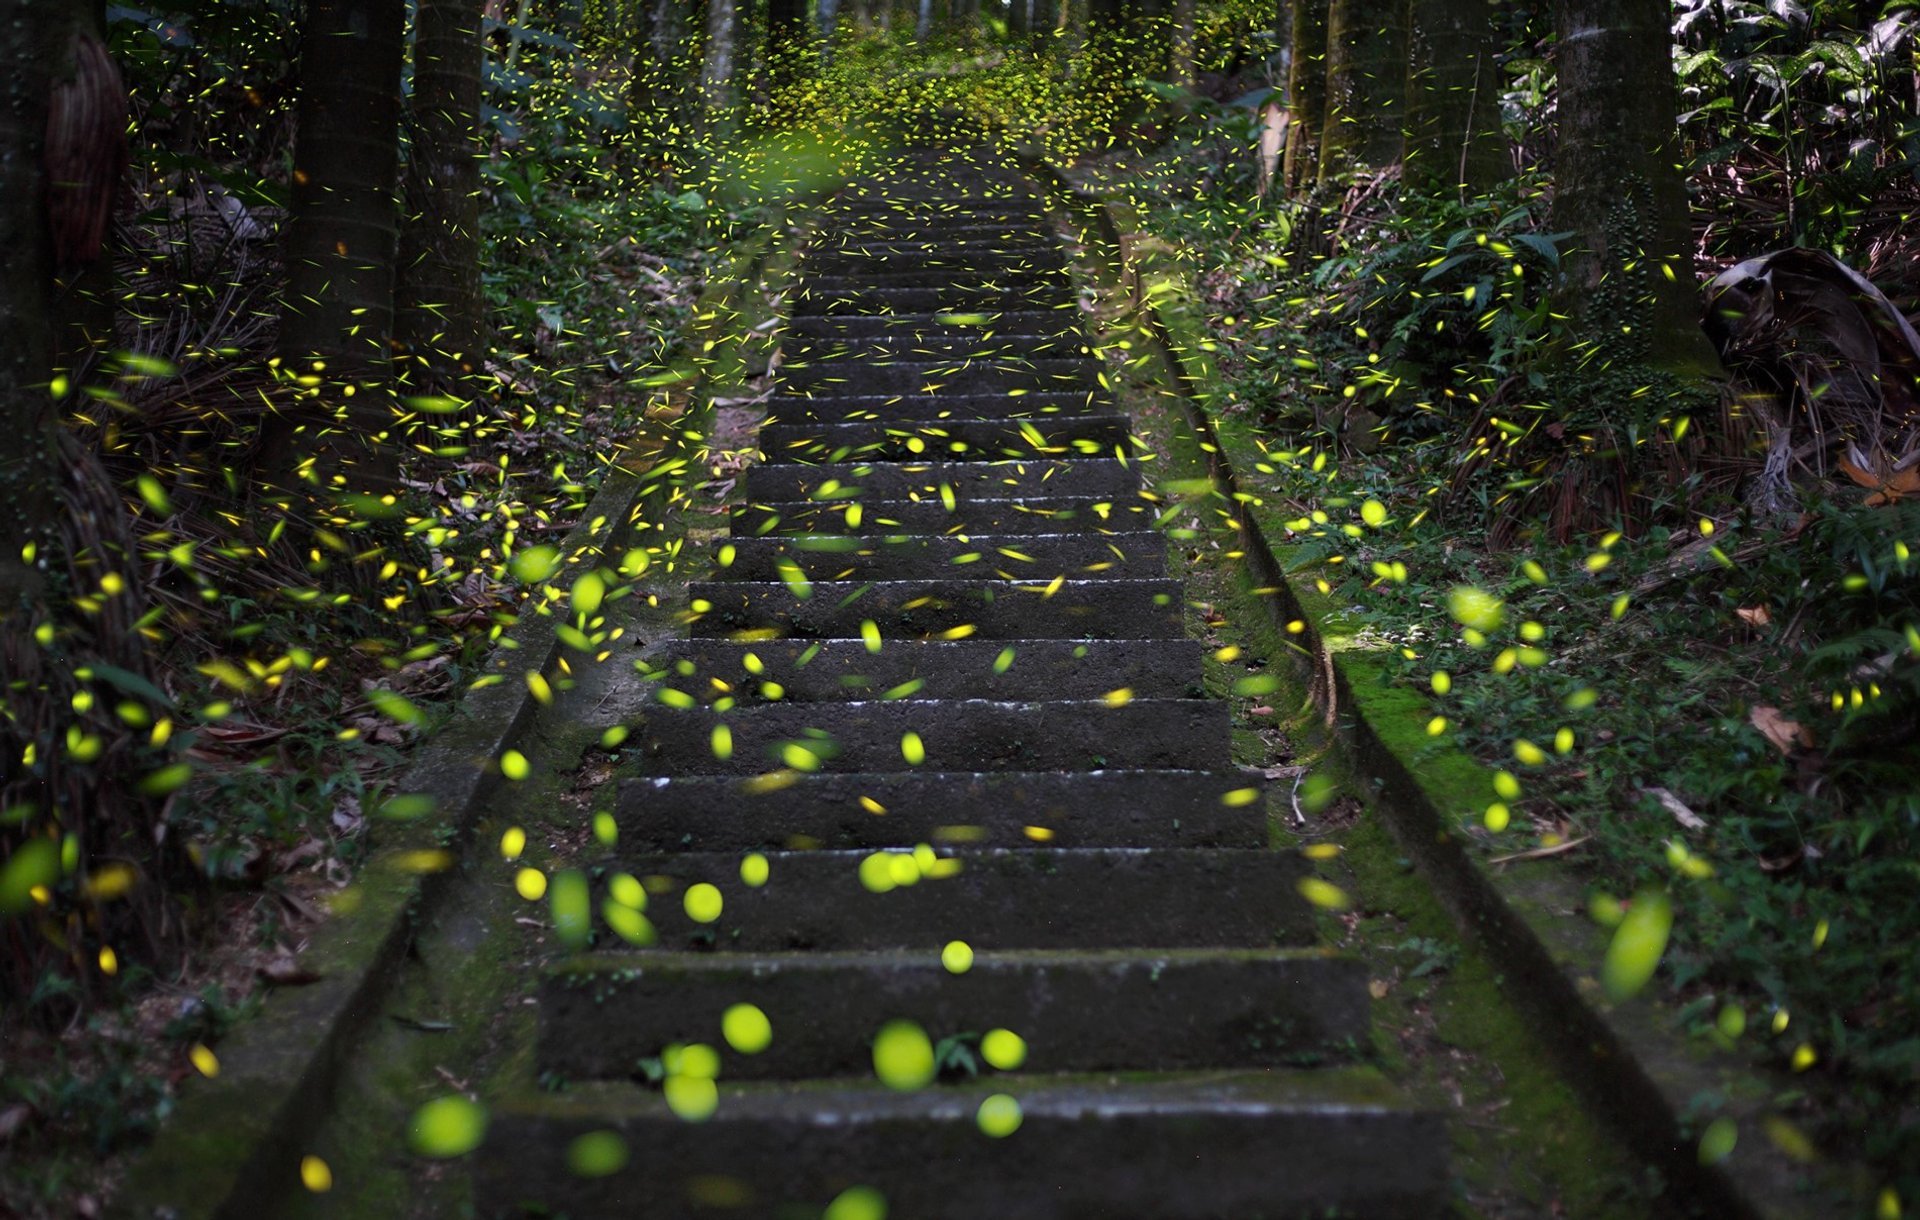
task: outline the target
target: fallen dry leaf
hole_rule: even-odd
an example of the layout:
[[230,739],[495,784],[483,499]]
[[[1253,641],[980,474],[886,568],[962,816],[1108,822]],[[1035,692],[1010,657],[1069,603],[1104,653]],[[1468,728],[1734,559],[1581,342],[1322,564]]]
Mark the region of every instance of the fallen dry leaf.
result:
[[1798,722],[1785,717],[1777,707],[1758,705],[1750,709],[1749,722],[1778,749],[1785,755],[1797,747],[1809,747],[1814,743],[1811,732]]
[[1653,798],[1665,809],[1686,829],[1698,831],[1706,829],[1706,823],[1670,790],[1663,787],[1645,787],[1640,790],[1642,794]]
[[1737,616],[1749,625],[1758,628],[1768,626],[1771,622],[1771,613],[1767,606],[1762,605],[1751,607],[1741,607],[1736,609]]

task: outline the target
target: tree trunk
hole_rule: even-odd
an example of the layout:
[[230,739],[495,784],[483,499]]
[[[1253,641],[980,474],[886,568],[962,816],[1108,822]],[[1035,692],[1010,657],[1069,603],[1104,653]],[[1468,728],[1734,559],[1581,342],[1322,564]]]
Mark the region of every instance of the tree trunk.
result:
[[485,310],[479,270],[480,168],[478,136],[482,56],[480,0],[418,0],[411,116],[411,153],[407,171],[407,214],[401,230],[396,307],[397,336],[412,358],[438,374],[465,374],[477,369],[485,347]]
[[1704,372],[1717,366],[1700,327],[1695,285],[1688,258],[1691,239],[1685,184],[1678,163],[1676,100],[1665,0],[1563,0],[1560,6],[1556,169],[1552,227],[1574,233],[1557,290],[1559,308],[1570,317],[1579,359],[1643,363],[1680,372]]
[[1327,183],[1355,168],[1381,168],[1395,163],[1402,153],[1402,107],[1406,70],[1406,10],[1404,4],[1377,5],[1373,0],[1331,0],[1327,9],[1326,42],[1326,96],[1317,173],[1320,183]]
[[53,214],[57,281],[55,292],[55,364],[73,383],[81,380],[99,355],[113,346],[116,303],[112,229],[127,158],[128,103],[123,81],[106,48],[105,11],[99,0],[82,0],[71,7],[70,46],[55,47],[64,66],[51,96],[47,158],[49,209]]
[[1169,58],[1168,79],[1173,85],[1190,88],[1195,84],[1194,67],[1196,27],[1195,0],[1173,0],[1171,23],[1171,46]]
[[1287,82],[1288,102],[1292,115],[1285,157],[1285,179],[1289,192],[1296,192],[1316,182],[1319,142],[1325,120],[1325,78],[1327,0],[1294,0],[1291,16],[1291,52]]
[[17,613],[35,598],[43,583],[42,564],[57,535],[61,470],[54,401],[47,389],[55,350],[50,308],[55,274],[52,233],[46,208],[47,186],[43,169],[49,93],[65,26],[51,6],[29,0],[0,0],[0,123],[0,279],[0,409],[0,509],[8,523],[8,541],[0,549],[0,622],[11,631]]
[[708,0],[705,44],[701,75],[702,97],[709,124],[724,124],[733,106],[735,68],[734,64],[737,17],[737,0]]
[[1410,10],[1405,118],[1405,163],[1408,180],[1432,186],[1457,188],[1465,195],[1480,194],[1504,177],[1507,169],[1506,148],[1501,126],[1497,38],[1487,0],[1412,0]]
[[650,162],[668,158],[691,114],[692,84],[696,75],[692,60],[694,48],[688,34],[688,14],[683,0],[642,0],[642,27],[635,53],[633,73],[628,93],[629,122],[641,136],[641,147]]
[[390,366],[397,221],[394,195],[397,176],[401,70],[404,58],[404,0],[309,0],[302,41],[292,204],[287,230],[287,287],[279,347],[283,356],[296,363],[324,359],[329,373],[382,376]]
[[839,17],[839,0],[817,0],[815,11],[816,32],[819,39],[830,48],[836,36]]

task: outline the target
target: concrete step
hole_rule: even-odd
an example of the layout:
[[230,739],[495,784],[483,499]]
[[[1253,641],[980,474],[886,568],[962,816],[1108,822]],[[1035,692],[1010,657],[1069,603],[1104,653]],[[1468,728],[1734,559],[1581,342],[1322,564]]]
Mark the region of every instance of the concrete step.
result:
[[821,774],[783,776],[783,784],[716,776],[650,777],[622,781],[615,809],[621,844],[632,850],[748,851],[789,847],[873,849],[917,844],[1028,845],[1038,836],[1054,846],[1254,848],[1268,841],[1261,774],[1249,771],[1106,771],[1071,774],[1048,772]]
[[1086,356],[1041,359],[1008,357],[943,360],[911,359],[889,360],[858,353],[851,358],[791,360],[781,367],[782,396],[799,394],[886,395],[932,395],[945,396],[991,394],[1002,396],[1013,390],[1026,394],[1075,392],[1086,394],[1100,389],[1102,365]]
[[[603,865],[644,879],[649,896],[645,913],[658,935],[658,957],[676,949],[703,949],[722,954],[810,951],[938,950],[957,938],[977,950],[1248,948],[1310,945],[1316,937],[1312,911],[1296,888],[1309,869],[1299,857],[1289,852],[1194,849],[1047,849],[1046,848],[775,852],[767,856],[767,882],[752,888],[741,881],[741,856],[732,853],[620,854]],[[686,890],[700,883],[717,887],[725,903],[717,921],[697,924],[682,909]],[[626,942],[607,932],[596,941],[602,948],[623,949]],[[922,875],[922,867],[956,870],[949,875]],[[889,867],[913,883],[893,886]]]
[[857,285],[838,290],[804,286],[793,295],[792,304],[794,315],[896,315],[944,312],[971,314],[1010,311],[1031,311],[1063,308],[1074,304],[1065,283],[1048,283],[1025,286],[974,286],[950,284],[932,287],[862,287]]
[[1026,389],[1017,385],[1000,393],[985,385],[973,390],[940,386],[933,393],[872,392],[872,381],[857,374],[845,385],[821,385],[812,391],[781,393],[771,399],[765,424],[813,424],[878,423],[903,429],[917,424],[944,427],[950,422],[988,420],[1032,420],[1050,417],[1079,417],[1113,414],[1113,405],[1105,389],[1091,382],[1076,390]]
[[[1383,1220],[1432,1220],[1448,1211],[1447,1139],[1439,1114],[1407,1108],[1372,1068],[1335,1068],[1078,1079],[996,1074],[961,1085],[899,1093],[874,1083],[823,1088],[721,1083],[712,1119],[694,1124],[675,1116],[658,1093],[626,1083],[584,1084],[560,1093],[528,1093],[495,1106],[485,1145],[475,1157],[475,1198],[482,1220],[520,1220],[531,1213],[593,1220],[817,1217],[837,1195],[855,1185],[875,1189],[897,1220],[993,1216],[997,1220],[1317,1220],[1338,1216]],[[569,1168],[569,1148],[587,1134],[635,1154],[613,1173],[585,1177]],[[996,1140],[981,1133],[975,1117],[985,1097],[999,1092],[1016,1098],[1022,1120],[1016,1133]]]
[[1060,245],[1048,240],[1021,240],[1005,234],[996,240],[983,236],[977,240],[961,241],[933,239],[922,241],[883,240],[860,242],[815,243],[798,259],[797,272],[805,280],[818,276],[848,276],[916,270],[956,277],[999,273],[1009,270],[1036,270],[1055,276],[1064,275],[1068,264]]
[[[871,701],[807,704],[781,702],[728,709],[651,707],[642,715],[624,749],[649,774],[757,774],[788,767],[804,771],[879,772],[918,769],[957,771],[1223,768],[1229,765],[1230,710],[1224,700],[1134,699],[1116,707],[1099,700],[1026,702],[967,701]],[[919,735],[925,761],[914,763],[903,757],[903,740],[908,732]],[[728,758],[716,757],[711,741],[720,724],[732,735]]]
[[1049,579],[1062,574],[1074,579],[1106,579],[1166,576],[1166,541],[1157,531],[1105,534],[1084,533],[1010,536],[972,535],[961,537],[898,535],[877,537],[825,534],[794,537],[745,537],[717,543],[715,578],[760,581],[785,580],[796,567],[808,580],[911,579],[998,575],[1011,579]]
[[912,263],[904,260],[881,269],[876,267],[831,271],[827,269],[807,269],[790,295],[799,300],[856,294],[875,289],[926,289],[992,292],[1018,290],[1024,293],[1051,292],[1060,300],[1070,291],[1070,280],[1064,268],[1033,266],[1013,266],[970,270],[957,263]]
[[[887,534],[891,533],[942,534],[956,533],[1016,535],[1079,532],[1095,533],[1151,529],[1161,507],[1141,499],[1060,496],[956,503],[951,510],[937,497],[886,500],[866,499],[840,502],[766,501],[735,505],[731,513],[731,529],[739,535],[774,535],[816,533]],[[849,521],[850,507],[859,509]]]
[[1202,646],[1195,640],[1107,641],[883,641],[877,653],[855,640],[738,642],[706,639],[661,641],[645,657],[651,679],[706,704],[723,695],[745,705],[764,702],[768,683],[778,686],[779,699],[797,704],[870,700],[881,696],[910,702],[983,699],[1000,701],[1099,699],[1122,687],[1141,699],[1203,698]]
[[1051,416],[1032,419],[952,419],[936,421],[891,423],[880,420],[763,424],[757,438],[767,462],[840,462],[856,456],[874,461],[970,455],[979,460],[1022,459],[1074,453],[1095,456],[1125,449],[1130,432],[1128,417],[1121,414],[1103,413],[1074,416]]
[[1020,583],[990,580],[814,582],[803,597],[783,582],[691,582],[690,595],[696,605],[689,633],[695,637],[770,638],[859,638],[865,622],[874,622],[884,637],[1011,640],[1028,639],[1177,639],[1185,636],[1181,586],[1173,580],[1123,580]]
[[977,258],[986,260],[986,266],[1018,265],[1030,259],[1065,267],[1065,250],[1052,234],[1040,232],[991,231],[963,234],[944,233],[925,237],[893,235],[869,236],[848,234],[837,230],[817,236],[802,253],[798,265],[806,272],[841,261],[862,269],[878,262],[895,259],[948,261]]
[[788,332],[780,339],[785,369],[848,360],[892,363],[922,361],[1066,359],[1090,355],[1084,339],[1077,334],[1015,334],[995,331],[990,333],[878,335],[804,338]]
[[[934,948],[915,952],[813,952],[782,954],[603,953],[572,958],[551,971],[540,988],[539,1070],[571,1080],[622,1077],[670,1044],[698,1041],[721,1047],[722,1079],[870,1076],[873,1035],[888,1020],[914,1020],[935,1040],[1006,1027],[1027,1041],[1027,1072],[1140,1071],[1288,1065],[1352,1057],[1367,1035],[1367,975],[1362,963],[1317,950],[1251,949],[1166,949],[1147,954],[1130,951],[980,951],[965,974],[952,974]],[[759,1055],[739,1055],[719,1039],[722,1013],[742,1001],[760,1007],[772,1026],[772,1043]]]
[[855,313],[789,315],[784,334],[800,339],[823,338],[841,341],[874,337],[959,337],[990,338],[997,335],[1069,335],[1085,341],[1078,304],[1047,303],[1000,310],[922,310],[918,312],[896,310],[889,314],[863,315]]
[[964,462],[921,461],[757,464],[744,473],[742,492],[750,500],[779,501],[808,500],[831,502],[859,499],[898,500],[916,495],[940,501],[949,491],[959,504],[1049,495],[1087,497],[1136,498],[1140,486],[1136,468],[1111,457]]

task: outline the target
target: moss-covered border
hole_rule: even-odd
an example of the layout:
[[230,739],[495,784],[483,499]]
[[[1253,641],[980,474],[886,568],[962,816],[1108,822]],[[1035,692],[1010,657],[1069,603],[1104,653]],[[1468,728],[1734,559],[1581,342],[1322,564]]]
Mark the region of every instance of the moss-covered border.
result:
[[[118,1220],[253,1220],[279,1214],[300,1183],[299,1165],[333,1112],[347,1063],[367,1037],[419,936],[468,876],[461,852],[502,781],[496,759],[528,735],[540,706],[520,673],[551,671],[563,649],[551,614],[527,612],[497,643],[483,671],[507,679],[466,693],[454,713],[419,749],[395,790],[432,796],[435,812],[415,823],[382,823],[382,839],[331,918],[316,929],[300,962],[318,981],[271,991],[259,1014],[220,1043],[218,1075],[186,1086],[173,1113],[115,1195],[108,1214]],[[787,220],[783,213],[732,249],[696,305],[696,325],[687,340],[686,390],[723,378],[740,362],[723,324],[778,252],[770,247]],[[650,487],[644,476],[614,465],[560,550],[571,559],[611,553],[625,545]],[[456,854],[453,867],[424,873],[406,866],[409,854],[439,848]]]
[[[1870,1179],[1861,1166],[1796,1162],[1777,1151],[1762,1127],[1773,1097],[1794,1088],[1791,1082],[1687,1036],[1672,1005],[1644,997],[1617,1006],[1604,1000],[1592,972],[1604,953],[1605,935],[1585,917],[1585,894],[1559,869],[1537,862],[1490,868],[1453,834],[1459,818],[1489,800],[1491,771],[1457,749],[1436,744],[1424,728],[1434,709],[1419,692],[1391,682],[1381,658],[1351,645],[1339,603],[1287,579],[1285,549],[1272,546],[1260,521],[1279,516],[1242,493],[1234,468],[1261,460],[1249,441],[1217,426],[1194,388],[1218,383],[1209,341],[1182,269],[1160,254],[1130,205],[1082,186],[1067,171],[1035,154],[1024,162],[1068,206],[1092,220],[1144,322],[1181,378],[1179,401],[1204,446],[1213,479],[1235,513],[1244,559],[1276,625],[1304,623],[1295,660],[1323,716],[1342,769],[1370,785],[1393,838],[1464,933],[1473,935],[1503,972],[1513,1003],[1535,1023],[1565,1080],[1624,1144],[1662,1174],[1674,1203],[1689,1213],[1749,1220],[1795,1220],[1871,1214]],[[1697,1151],[1702,1125],[1720,1114],[1735,1119],[1742,1138],[1725,1161],[1703,1166]]]

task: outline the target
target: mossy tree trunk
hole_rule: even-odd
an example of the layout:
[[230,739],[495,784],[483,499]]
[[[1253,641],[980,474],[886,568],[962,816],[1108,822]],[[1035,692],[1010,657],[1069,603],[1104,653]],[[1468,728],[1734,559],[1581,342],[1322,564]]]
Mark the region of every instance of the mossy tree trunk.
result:
[[1285,156],[1284,175],[1289,191],[1297,191],[1317,181],[1319,143],[1325,120],[1326,74],[1326,25],[1329,0],[1293,0],[1290,22],[1291,50],[1287,83],[1288,102],[1292,118]]
[[1330,0],[1327,19],[1326,92],[1317,174],[1324,184],[1355,168],[1380,168],[1394,164],[1401,157],[1403,99],[1406,76],[1406,6],[1401,3],[1380,4],[1373,0]]
[[1412,0],[1409,10],[1404,162],[1408,180],[1423,186],[1458,189],[1465,195],[1480,194],[1504,177],[1508,162],[1501,124],[1497,37],[1488,0]]
[[1559,309],[1571,319],[1571,352],[1580,362],[1639,363],[1680,372],[1704,372],[1717,366],[1700,326],[1696,290],[1688,256],[1691,239],[1685,184],[1679,164],[1676,89],[1671,62],[1667,4],[1662,0],[1562,0],[1559,9],[1557,152],[1552,226],[1573,233],[1557,291]]
[[481,5],[477,0],[419,0],[417,11],[406,194],[407,212],[401,231],[396,304],[396,335],[416,367],[436,382],[478,370],[486,345],[485,310],[479,269],[480,175],[479,122],[482,66]]

